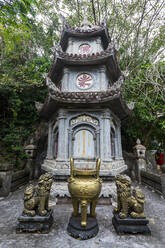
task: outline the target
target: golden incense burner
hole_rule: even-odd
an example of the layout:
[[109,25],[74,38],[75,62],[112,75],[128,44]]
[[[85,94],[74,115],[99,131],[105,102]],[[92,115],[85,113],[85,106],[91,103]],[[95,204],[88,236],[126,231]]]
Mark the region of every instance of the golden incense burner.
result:
[[79,203],[81,206],[81,226],[85,227],[87,224],[87,211],[88,203],[90,203],[90,214],[92,217],[96,217],[96,215],[95,210],[99,194],[100,194],[102,185],[102,181],[99,176],[100,164],[100,159],[97,159],[96,164],[96,169],[84,170],[82,170],[74,168],[74,162],[73,158],[70,158],[70,177],[68,180],[68,188],[72,198],[72,202],[74,211],[73,210],[72,216],[78,216],[79,208]]

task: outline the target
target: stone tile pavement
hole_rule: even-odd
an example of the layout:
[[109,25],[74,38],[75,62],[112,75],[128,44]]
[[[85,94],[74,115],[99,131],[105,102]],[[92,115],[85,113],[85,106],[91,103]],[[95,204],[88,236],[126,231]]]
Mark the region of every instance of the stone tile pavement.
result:
[[54,212],[54,224],[50,234],[16,234],[15,230],[17,221],[17,219],[21,213],[23,208],[23,203],[22,199],[23,195],[23,188],[16,191],[4,199],[0,199],[0,248],[71,248],[165,248],[165,199],[161,197],[157,193],[153,192],[149,189],[143,187],[146,197],[146,213],[150,221],[149,227],[150,227],[152,234],[151,236],[139,235],[117,235],[112,224],[112,215],[113,205],[98,205],[96,209],[99,226],[99,232],[97,236],[89,240],[83,241],[77,240],[69,236],[66,231],[68,221],[71,214],[72,208],[71,204],[57,204],[51,200],[51,206]]

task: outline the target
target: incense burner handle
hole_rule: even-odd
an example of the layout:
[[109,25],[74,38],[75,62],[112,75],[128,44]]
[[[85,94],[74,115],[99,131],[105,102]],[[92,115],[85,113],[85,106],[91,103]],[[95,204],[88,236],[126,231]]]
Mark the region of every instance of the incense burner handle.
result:
[[73,177],[74,177],[74,172],[73,174],[74,168],[74,160],[71,156],[70,161],[70,176]]
[[100,165],[101,161],[100,158],[97,158],[96,165],[96,177],[99,178]]

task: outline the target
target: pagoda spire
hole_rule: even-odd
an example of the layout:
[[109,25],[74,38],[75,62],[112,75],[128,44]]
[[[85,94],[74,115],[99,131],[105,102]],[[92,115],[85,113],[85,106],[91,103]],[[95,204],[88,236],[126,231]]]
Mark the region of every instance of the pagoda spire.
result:
[[88,20],[87,14],[86,16],[85,14],[83,21],[81,23],[81,27],[87,28],[91,28],[92,26],[92,25]]
[[88,17],[88,13],[87,15],[88,11],[88,5],[84,3],[84,7],[83,5],[82,8],[84,13],[83,14],[84,17],[82,22],[81,22],[80,26],[86,28],[91,28],[92,26],[93,25],[89,22]]

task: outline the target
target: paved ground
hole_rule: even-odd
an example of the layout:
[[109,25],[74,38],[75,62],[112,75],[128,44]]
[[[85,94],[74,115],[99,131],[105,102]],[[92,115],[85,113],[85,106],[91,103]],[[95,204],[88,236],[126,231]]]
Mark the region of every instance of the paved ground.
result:
[[100,230],[97,236],[89,240],[83,241],[77,240],[69,236],[66,231],[68,221],[71,214],[72,208],[71,204],[56,204],[51,203],[54,213],[54,224],[50,234],[16,234],[15,230],[17,221],[17,219],[21,213],[23,208],[23,203],[22,199],[23,193],[23,189],[18,190],[5,199],[0,199],[0,248],[49,248],[113,248],[165,248],[165,199],[161,198],[158,194],[154,193],[150,189],[144,188],[147,202],[146,203],[146,213],[150,221],[149,227],[150,227],[152,234],[151,236],[139,235],[117,235],[112,225],[112,206],[108,206],[99,205],[96,210],[97,212],[99,226]]

